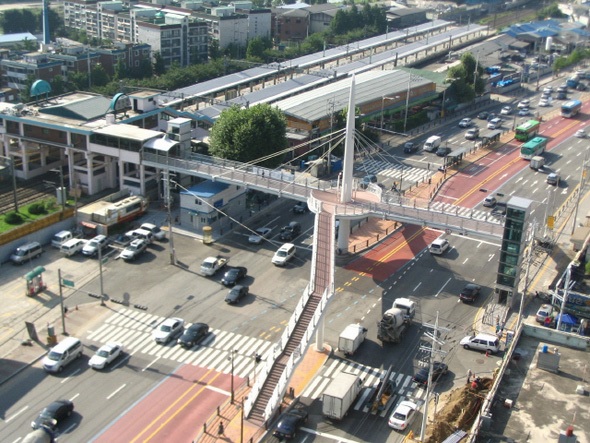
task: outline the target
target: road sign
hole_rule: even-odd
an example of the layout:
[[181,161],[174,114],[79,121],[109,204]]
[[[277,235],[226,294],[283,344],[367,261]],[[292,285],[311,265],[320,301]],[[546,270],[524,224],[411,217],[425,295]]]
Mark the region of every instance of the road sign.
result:
[[75,287],[74,281],[68,280],[66,279],[62,279],[62,284],[63,286],[67,286],[73,288]]

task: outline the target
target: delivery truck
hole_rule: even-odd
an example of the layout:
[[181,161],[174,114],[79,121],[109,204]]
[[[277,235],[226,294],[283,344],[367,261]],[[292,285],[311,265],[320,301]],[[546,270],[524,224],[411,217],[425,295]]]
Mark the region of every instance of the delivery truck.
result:
[[322,414],[328,418],[336,420],[340,420],[344,417],[362,389],[362,381],[358,375],[346,373],[339,373],[327,387],[322,396]]
[[350,356],[354,354],[366,338],[367,329],[359,324],[349,324],[339,336],[338,349],[341,352],[346,356]]
[[545,161],[544,157],[540,156],[535,156],[531,158],[530,163],[530,168],[534,170],[536,170],[543,169]]

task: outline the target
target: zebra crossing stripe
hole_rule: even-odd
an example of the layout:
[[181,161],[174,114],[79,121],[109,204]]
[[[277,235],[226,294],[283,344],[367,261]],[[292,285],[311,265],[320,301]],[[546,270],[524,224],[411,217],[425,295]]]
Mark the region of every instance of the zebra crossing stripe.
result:
[[315,392],[315,389],[317,386],[324,378],[319,376],[316,376],[304,391],[302,394],[303,397],[307,397],[311,398],[312,397],[312,393]]
[[324,376],[329,377],[334,370],[338,365],[340,361],[335,359],[332,364],[323,374]]

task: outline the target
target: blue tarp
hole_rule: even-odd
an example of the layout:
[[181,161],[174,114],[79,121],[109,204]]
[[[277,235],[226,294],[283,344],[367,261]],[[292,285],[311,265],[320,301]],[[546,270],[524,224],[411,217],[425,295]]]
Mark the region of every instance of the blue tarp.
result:
[[[566,325],[573,326],[578,324],[579,323],[578,319],[574,316],[570,314],[566,313],[567,314],[563,314],[563,318],[561,320],[561,325]],[[560,315],[559,314],[556,318],[556,324],[559,320]]]

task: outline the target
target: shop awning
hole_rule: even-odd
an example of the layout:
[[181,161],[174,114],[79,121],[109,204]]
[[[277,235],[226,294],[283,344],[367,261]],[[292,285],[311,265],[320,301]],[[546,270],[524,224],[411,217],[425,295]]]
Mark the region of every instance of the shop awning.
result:
[[39,267],[34,268],[31,272],[27,273],[23,278],[28,281],[31,281],[36,277],[40,275],[44,272],[45,272],[45,268],[42,266],[37,266]]
[[83,226],[90,229],[96,229],[97,227],[97,225],[93,223],[85,221],[82,221],[81,224]]

